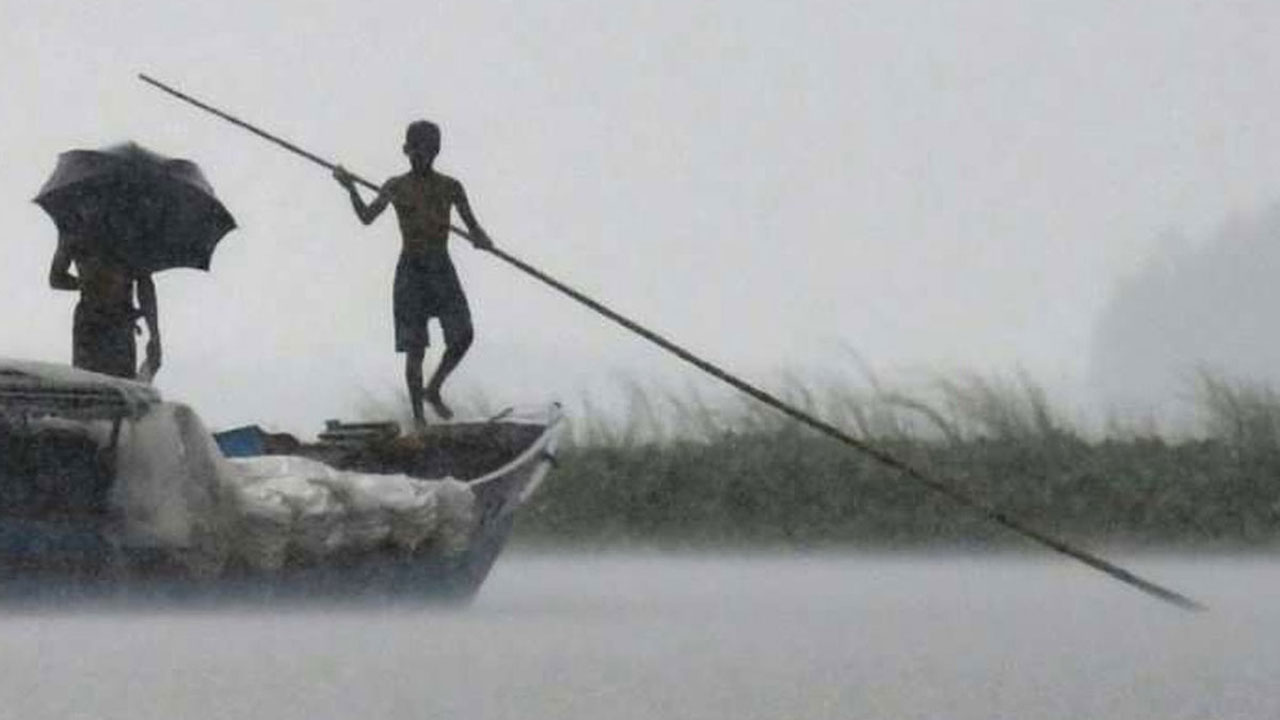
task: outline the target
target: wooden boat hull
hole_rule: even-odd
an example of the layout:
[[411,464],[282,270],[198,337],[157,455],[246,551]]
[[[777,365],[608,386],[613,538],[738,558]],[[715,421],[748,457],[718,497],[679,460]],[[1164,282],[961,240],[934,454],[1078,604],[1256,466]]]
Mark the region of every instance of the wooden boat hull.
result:
[[[291,452],[324,461],[337,468],[365,472],[397,472],[424,478],[451,476],[467,483],[474,495],[474,523],[464,551],[449,553],[428,544],[413,550],[389,544],[371,549],[343,551],[319,559],[292,555],[280,569],[264,570],[233,561],[206,573],[194,569],[189,559],[167,548],[127,547],[112,539],[120,518],[72,507],[48,514],[29,507],[17,513],[20,503],[3,503],[10,476],[26,471],[52,473],[62,482],[77,476],[77,487],[108,484],[102,478],[86,483],[84,477],[102,473],[83,452],[58,448],[70,439],[24,437],[21,423],[0,422],[0,599],[12,605],[30,601],[44,608],[51,601],[206,603],[424,601],[465,602],[475,596],[508,541],[520,505],[533,493],[552,467],[564,417],[555,404],[535,416],[436,426],[423,435],[350,442],[322,442],[290,448]],[[82,465],[71,472],[48,464],[51,457]]]

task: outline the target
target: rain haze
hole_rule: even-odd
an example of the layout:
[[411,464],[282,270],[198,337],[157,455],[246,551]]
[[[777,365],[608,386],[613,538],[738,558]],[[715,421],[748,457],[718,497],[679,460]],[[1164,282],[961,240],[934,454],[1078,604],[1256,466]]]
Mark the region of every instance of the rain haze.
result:
[[[32,199],[61,151],[132,140],[198,162],[241,226],[222,241],[210,272],[172,271],[157,277],[166,362],[157,382],[166,396],[193,404],[213,426],[257,422],[299,432],[400,394],[401,366],[391,347],[390,283],[399,241],[394,219],[363,228],[328,172],[137,81],[138,72],[150,74],[379,182],[407,167],[400,150],[405,123],[424,116],[442,124],[445,145],[438,166],[464,181],[480,220],[502,248],[729,368],[770,387],[785,373],[850,369],[853,353],[883,375],[1023,370],[1074,406],[1094,404],[1096,326],[1119,282],[1143,271],[1171,233],[1203,245],[1231,218],[1260,216],[1280,198],[1280,124],[1275,123],[1280,12],[1269,2],[799,3],[218,3],[195,6],[150,2],[7,4],[0,33],[7,61],[0,70],[0,221],[6,245],[1,275],[11,321],[0,325],[0,343],[11,356],[67,361],[74,295],[50,291],[46,278],[56,230]],[[474,310],[478,341],[445,393],[498,405],[611,396],[621,379],[682,389],[700,382],[693,370],[455,238],[452,249]],[[1205,297],[1204,324],[1222,315],[1266,317],[1268,308]],[[1239,345],[1246,354],[1275,344],[1265,334]]]
[[[198,163],[239,225],[218,246],[210,272],[171,270],[156,275],[165,362],[155,382],[167,399],[192,405],[211,429],[254,423],[310,437],[326,419],[402,414],[402,359],[393,351],[392,280],[401,237],[390,215],[364,228],[330,172],[138,81],[143,72],[378,182],[408,169],[401,147],[408,122],[431,118],[444,130],[438,169],[463,181],[478,218],[500,248],[769,390],[835,375],[856,383],[1024,373],[1068,412],[1089,419],[1120,411],[1165,422],[1184,412],[1195,371],[1280,385],[1280,346],[1268,322],[1280,298],[1280,43],[1280,6],[1272,0],[1046,1],[543,2],[0,2],[0,284],[7,300],[0,355],[67,363],[76,295],[48,287],[57,230],[33,199],[63,151],[132,142]],[[1208,604],[1210,613],[1183,613],[1064,556],[1020,552],[964,554],[937,541],[1004,532],[909,483],[885,484],[865,458],[784,434],[791,458],[745,436],[711,448],[725,463],[692,479],[738,503],[700,527],[699,483],[651,471],[649,445],[569,477],[571,453],[523,511],[520,537],[469,608],[378,607],[86,613],[6,611],[0,621],[0,717],[892,718],[1275,718],[1277,564],[1270,555],[1118,552],[1124,566]],[[456,237],[450,245],[473,310],[477,341],[444,391],[464,412],[563,400],[570,410],[625,410],[633,384],[695,394],[716,387],[694,369]],[[1051,459],[978,438],[1005,476],[964,468],[963,487],[1013,488],[1030,497],[1084,485],[1084,505],[1047,505],[1050,526],[1202,539],[1224,524],[1244,540],[1275,536],[1269,465],[1215,455],[1225,444],[1118,443],[1094,455],[1090,443],[1046,433]],[[647,549],[574,540],[610,537],[612,501],[634,497],[648,502],[634,514]],[[879,553],[861,537],[901,538],[915,533],[933,553]],[[742,539],[751,552],[716,554],[698,539]],[[764,529],[740,520],[780,509],[796,513]]]

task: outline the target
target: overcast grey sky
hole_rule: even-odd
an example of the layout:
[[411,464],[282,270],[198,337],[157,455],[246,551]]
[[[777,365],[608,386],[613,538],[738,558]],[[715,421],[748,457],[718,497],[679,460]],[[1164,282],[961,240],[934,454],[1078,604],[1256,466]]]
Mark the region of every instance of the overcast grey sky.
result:
[[[555,2],[19,2],[3,0],[0,124],[0,281],[6,300],[0,351],[19,357],[67,361],[73,297],[45,285],[55,228],[31,200],[62,150],[130,140],[198,162],[242,226],[224,239],[209,274],[178,270],[157,278],[167,358],[158,383],[168,397],[190,401],[214,426],[260,420],[300,432],[400,386],[400,358],[392,352],[390,281],[399,243],[393,218],[363,229],[326,172],[137,81],[145,71],[379,181],[405,168],[400,146],[405,122],[424,115],[443,124],[445,146],[437,167],[465,182],[479,217],[501,246],[710,358],[767,384],[779,369],[839,365],[853,348],[884,373],[905,369],[998,371],[1020,366],[1047,383],[1070,382],[1085,371],[1092,324],[1115,280],[1136,268],[1168,229],[1195,235],[1280,198],[1280,6],[1271,1],[1033,1]],[[612,383],[617,374],[680,384],[694,372],[459,241],[452,250],[472,301],[479,341],[446,392],[457,399],[481,392],[498,405],[568,396]]]

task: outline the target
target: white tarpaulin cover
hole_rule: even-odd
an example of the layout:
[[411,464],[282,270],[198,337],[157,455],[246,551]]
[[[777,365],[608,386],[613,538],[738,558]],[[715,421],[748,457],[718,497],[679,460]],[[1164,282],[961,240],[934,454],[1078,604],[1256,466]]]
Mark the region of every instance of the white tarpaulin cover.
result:
[[[161,401],[159,393],[151,386],[145,383],[123,379],[57,364],[0,357],[0,396],[17,408],[39,405],[42,398],[47,400],[51,395],[65,398],[80,393],[80,401],[71,407],[64,403],[59,408],[67,417],[87,419],[114,416],[116,409],[124,409],[129,417],[136,418]],[[95,394],[103,401],[114,400],[110,415],[103,415],[101,403],[95,403],[82,395],[87,392]]]
[[[165,548],[182,557],[194,572],[217,573],[234,547],[237,519],[237,500],[231,480],[235,472],[218,451],[215,441],[196,413],[184,404],[164,402],[152,405],[140,419],[122,425],[116,455],[116,480],[111,489],[111,500],[123,521],[119,539],[125,546]],[[105,443],[106,427],[96,427],[101,442]]]

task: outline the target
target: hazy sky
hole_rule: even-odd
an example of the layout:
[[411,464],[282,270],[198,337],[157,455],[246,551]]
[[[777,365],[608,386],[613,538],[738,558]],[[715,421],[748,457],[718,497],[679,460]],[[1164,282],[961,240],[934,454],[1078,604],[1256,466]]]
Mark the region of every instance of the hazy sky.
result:
[[[1134,270],[1170,228],[1194,235],[1280,198],[1280,6],[1272,0],[1047,1],[541,2],[20,2],[0,0],[0,229],[6,322],[0,323],[0,354],[67,361],[74,295],[46,288],[55,227],[31,200],[62,150],[132,140],[200,163],[241,226],[222,242],[209,274],[178,270],[157,277],[167,361],[158,383],[167,396],[192,402],[213,426],[260,420],[300,432],[399,390],[401,361],[392,351],[390,282],[400,240],[391,215],[364,229],[326,172],[136,80],[145,71],[379,181],[405,168],[400,149],[404,124],[424,115],[444,126],[444,149],[437,166],[465,182],[480,219],[503,248],[731,369],[769,385],[781,370],[848,365],[852,349],[881,371],[1024,368],[1047,383],[1070,382],[1084,373],[1093,320],[1116,279]],[[600,391],[620,376],[680,385],[695,372],[457,240],[452,251],[471,298],[479,341],[446,392],[459,399],[483,393],[496,406]]]

